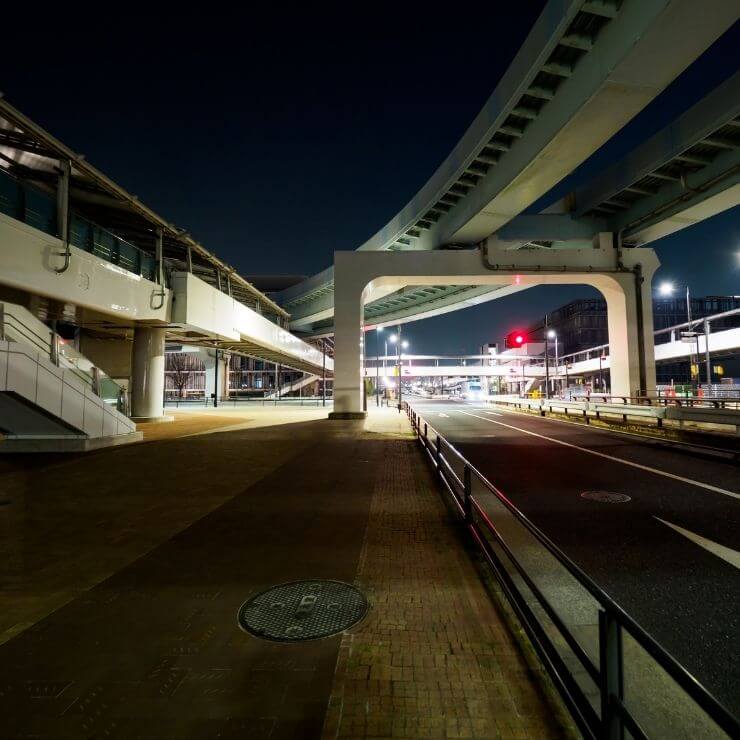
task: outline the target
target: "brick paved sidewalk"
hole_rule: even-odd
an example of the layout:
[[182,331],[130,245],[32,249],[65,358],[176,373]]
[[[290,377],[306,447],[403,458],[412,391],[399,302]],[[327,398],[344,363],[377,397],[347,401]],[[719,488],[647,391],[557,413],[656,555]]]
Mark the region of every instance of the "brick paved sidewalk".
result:
[[323,738],[547,738],[564,736],[503,620],[481,584],[480,577],[464,550],[414,441],[397,442],[390,450],[374,491],[366,537],[358,569],[357,584],[367,592],[373,609],[363,625],[343,637]]
[[[318,420],[276,425],[163,440],[69,458],[34,456],[3,460],[0,479],[7,501],[0,514],[0,739],[71,740],[104,737],[110,740],[309,739],[323,737],[558,737],[560,732],[526,665],[465,552],[403,415],[388,409],[372,410],[368,423]],[[349,634],[287,645],[256,639],[237,628],[236,611],[246,598],[280,582],[317,578],[356,582],[370,599],[370,615]],[[207,432],[225,420],[204,417],[199,431]]]

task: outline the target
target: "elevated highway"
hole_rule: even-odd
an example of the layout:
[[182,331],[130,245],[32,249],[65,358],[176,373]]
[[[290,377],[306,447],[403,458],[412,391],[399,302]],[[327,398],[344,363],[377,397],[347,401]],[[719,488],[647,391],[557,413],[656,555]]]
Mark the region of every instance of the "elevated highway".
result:
[[[688,185],[713,197],[713,202],[689,218],[703,218],[738,202],[731,162],[737,153],[737,79],[733,78],[724,89],[713,94],[655,140],[665,142],[670,136],[671,146],[651,146],[649,171],[637,168],[632,157],[618,168],[627,195],[598,198],[599,183],[576,195],[591,207],[564,205],[543,216],[520,215],[615,134],[730,27],[737,18],[735,3],[718,0],[707,9],[689,0],[602,2],[549,2],[487,103],[454,149],[414,198],[358,251],[399,251],[483,247],[521,248],[584,247],[599,233],[626,231],[622,224],[649,213],[653,231],[630,229],[631,243],[646,243],[675,227],[659,226],[666,219],[677,220],[674,206],[663,206],[677,197],[673,190],[696,177],[704,184]],[[370,302],[365,306],[365,320],[372,326],[427,317],[507,294],[498,289],[462,281],[458,284],[434,284],[404,288]],[[291,314],[291,327],[317,335],[333,332],[334,270],[330,268],[281,293],[278,300]]]

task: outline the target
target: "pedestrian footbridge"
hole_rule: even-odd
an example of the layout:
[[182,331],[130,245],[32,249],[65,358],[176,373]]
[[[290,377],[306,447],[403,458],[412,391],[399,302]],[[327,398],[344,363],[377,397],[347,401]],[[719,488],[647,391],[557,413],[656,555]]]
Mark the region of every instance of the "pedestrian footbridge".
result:
[[[5,101],[0,98],[0,300],[6,308],[3,351],[10,371],[2,377],[6,406],[12,403],[18,413],[1,415],[0,432],[11,437],[49,436],[55,422],[65,437],[111,437],[133,434],[134,426],[121,412],[148,419],[163,418],[164,358],[165,340],[244,354],[314,374],[332,373],[334,361],[316,346],[290,332],[288,313],[180,228],[167,221]],[[65,343],[78,354],[77,362],[94,369],[98,376],[119,379],[130,397],[130,406],[122,406],[119,398],[102,402],[99,385],[83,381],[64,365],[64,353],[57,350]],[[71,415],[71,400],[77,391],[89,398],[80,408],[99,407],[101,425]],[[25,374],[41,377],[54,401],[45,405],[30,379]],[[20,323],[34,327],[24,333],[12,330]],[[20,417],[20,404],[33,407]],[[64,405],[65,413],[57,414],[57,403]]]

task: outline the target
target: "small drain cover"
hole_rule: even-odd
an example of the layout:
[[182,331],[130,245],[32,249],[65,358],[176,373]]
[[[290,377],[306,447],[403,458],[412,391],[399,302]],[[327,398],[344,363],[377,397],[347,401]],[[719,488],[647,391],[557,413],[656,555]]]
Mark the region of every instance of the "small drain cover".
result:
[[611,492],[607,491],[596,490],[592,491],[587,491],[581,494],[581,497],[590,500],[606,503],[625,503],[631,501],[631,497],[625,494]]
[[251,598],[240,607],[238,614],[238,625],[247,632],[264,639],[290,642],[323,638],[346,630],[361,620],[367,612],[368,604],[361,592],[351,585],[336,581],[318,580],[292,582],[278,585]]

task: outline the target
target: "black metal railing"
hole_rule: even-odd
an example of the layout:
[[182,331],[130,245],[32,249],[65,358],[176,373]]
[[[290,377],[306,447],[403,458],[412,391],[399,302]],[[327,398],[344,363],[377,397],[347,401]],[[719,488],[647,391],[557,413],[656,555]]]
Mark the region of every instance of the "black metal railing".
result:
[[565,554],[455,448],[406,402],[402,403],[414,431],[435,470],[439,482],[450,495],[451,502],[495,574],[502,589],[583,735],[589,738],[707,738],[740,737],[740,721]]
[[655,406],[697,407],[720,408],[736,408],[740,400],[740,391],[730,391],[720,397],[706,396],[685,397],[663,394],[658,390],[645,394],[628,396],[594,392],[576,395],[566,399],[557,394],[553,394],[548,398],[540,392],[529,392],[520,394],[519,397],[525,399],[550,401],[563,400],[590,402]]

